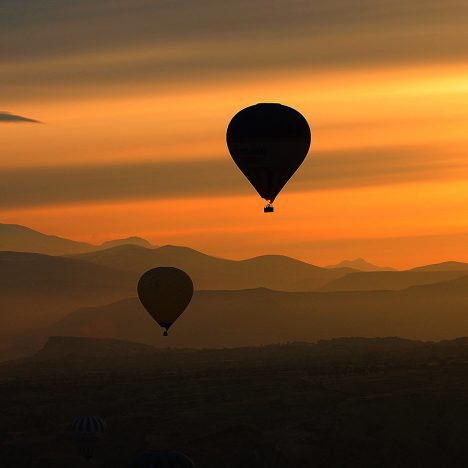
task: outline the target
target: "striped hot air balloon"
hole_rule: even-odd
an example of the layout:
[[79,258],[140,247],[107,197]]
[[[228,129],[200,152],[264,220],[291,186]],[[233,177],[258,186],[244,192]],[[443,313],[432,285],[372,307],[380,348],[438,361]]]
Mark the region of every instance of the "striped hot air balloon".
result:
[[87,462],[91,460],[97,448],[100,444],[102,439],[106,432],[106,426],[102,418],[95,416],[78,416],[73,421],[70,430],[80,453]]

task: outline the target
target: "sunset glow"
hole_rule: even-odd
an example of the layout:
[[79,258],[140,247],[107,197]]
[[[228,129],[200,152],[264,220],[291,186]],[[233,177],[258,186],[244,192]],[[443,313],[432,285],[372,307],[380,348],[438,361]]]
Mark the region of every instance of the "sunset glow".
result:
[[[0,198],[1,222],[24,224],[44,232],[95,243],[116,237],[139,235],[155,243],[187,245],[220,256],[239,258],[268,253],[288,254],[318,264],[336,263],[346,257],[364,256],[374,262],[402,267],[451,259],[467,261],[466,244],[468,228],[468,63],[458,56],[442,55],[435,60],[415,59],[391,52],[391,36],[384,37],[378,27],[350,34],[348,44],[342,35],[315,34],[298,24],[297,33],[283,42],[272,34],[273,46],[260,40],[250,48],[248,37],[255,37],[255,27],[240,39],[218,30],[219,42],[202,37],[196,42],[174,37],[153,44],[143,38],[139,44],[118,45],[109,43],[68,54],[44,49],[26,61],[20,58],[24,51],[12,52],[0,66],[0,74],[8,84],[8,92],[2,95],[3,110],[39,120],[44,123],[0,123],[3,156],[0,162],[0,181],[5,195]],[[262,214],[262,202],[231,161],[225,142],[226,125],[239,109],[257,102],[280,102],[298,109],[308,120],[312,130],[312,147],[305,164],[278,197],[276,214],[269,216]],[[199,182],[192,191],[188,182],[182,191],[170,187],[170,181],[158,171],[159,163],[177,175],[177,164],[192,163],[190,171]],[[332,51],[347,47],[354,51],[348,60],[342,57],[327,66],[305,58],[310,44],[319,52],[320,44]],[[432,34],[416,20],[413,29],[401,25],[399,40],[406,34],[409,50],[416,49]],[[454,43],[463,35],[454,4],[453,15],[440,27]],[[96,184],[106,167],[115,174],[107,190],[94,191],[85,183]],[[80,188],[58,180],[63,172],[82,174]],[[388,51],[376,59],[370,43],[388,44]],[[145,173],[146,183],[138,184],[139,173]],[[424,252],[415,248],[424,237]],[[65,22],[53,33],[64,34]],[[222,178],[218,172],[219,164],[226,170]],[[185,71],[192,62],[200,63]]]

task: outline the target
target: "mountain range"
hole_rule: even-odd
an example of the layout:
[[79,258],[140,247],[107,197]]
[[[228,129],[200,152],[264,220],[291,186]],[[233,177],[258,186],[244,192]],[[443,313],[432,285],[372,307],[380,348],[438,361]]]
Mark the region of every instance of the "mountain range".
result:
[[255,287],[265,287],[287,291],[312,290],[319,288],[328,282],[348,274],[354,270],[348,268],[332,269],[326,269],[297,260],[289,257],[277,255],[266,255],[243,260],[231,260],[210,256],[187,247],[173,246],[169,245],[151,249],[133,245],[122,245],[115,248],[75,255],[70,258],[82,260],[98,265],[128,271],[140,275],[150,268],[157,266],[173,266],[184,270],[192,277],[196,289],[243,289]]
[[205,348],[245,346],[294,341],[314,341],[343,336],[397,336],[414,339],[431,340],[449,339],[468,334],[468,275],[451,281],[430,285],[416,286],[399,291],[307,292],[282,292],[262,288],[237,291],[197,291],[189,307],[172,328],[168,338],[163,337],[159,327],[146,312],[136,298],[129,298],[104,306],[79,309],[43,331],[43,341],[47,336],[54,335],[112,338],[140,342],[160,347],[168,346]]
[[416,270],[398,271],[383,271],[353,272],[329,282],[319,289],[323,291],[361,291],[384,290],[401,290],[412,286],[421,285],[426,285],[448,281],[468,275],[468,270],[462,269],[458,270],[414,269]]
[[139,245],[150,248],[151,244],[143,238],[136,237],[107,241],[100,245],[95,245],[84,242],[80,242],[42,233],[21,225],[0,223],[0,251],[32,252],[53,255],[61,255],[92,251],[99,249],[113,247],[118,245],[129,244]]
[[[140,237],[134,236],[121,239],[110,240],[98,245],[66,239],[53,235],[45,234],[25,226],[14,224],[6,224],[0,223],[0,251],[32,252],[58,256],[70,255],[94,252],[98,251],[126,245],[139,246],[147,249],[156,248],[150,242]],[[324,268],[348,271],[354,270],[363,271],[374,271],[391,269],[387,267],[381,268],[371,264],[362,259],[357,259],[353,261],[347,260],[337,265]],[[136,266],[132,265],[123,265],[126,269],[135,270]],[[124,258],[121,261],[125,262]]]
[[107,303],[135,293],[135,275],[131,273],[93,264],[79,260],[33,253],[2,251],[0,255],[0,353],[7,344],[8,338],[17,333],[21,333],[39,326],[47,325],[80,307]]
[[[130,245],[124,240],[111,241],[98,247],[45,235],[17,225],[0,225],[0,261],[0,357],[23,354],[34,348],[48,335],[69,335],[119,338],[171,346],[235,346],[286,341],[310,340],[353,335],[395,335],[425,339],[453,337],[468,333],[466,315],[468,307],[468,263],[447,262],[400,271],[391,270],[363,271],[342,265],[354,265],[368,270],[375,267],[362,259],[324,268],[281,255],[265,255],[244,260],[229,260],[208,255],[187,247],[168,245],[156,248],[140,238],[132,238]],[[160,343],[159,330],[134,297],[137,282],[141,274],[149,268],[168,265],[182,268],[192,277],[196,291],[192,305],[176,325],[177,334],[171,340]],[[20,233],[20,242],[26,249],[28,235],[37,240],[31,245],[39,247],[41,238],[49,247],[70,251],[70,246],[87,251],[60,256],[8,250],[13,244],[7,233]]]
[[326,266],[325,268],[331,268],[329,269],[340,268],[349,268],[357,270],[366,272],[381,271],[394,271],[397,269],[390,267],[380,267],[371,263],[367,262],[364,258],[358,258],[354,260],[344,260],[338,264]]

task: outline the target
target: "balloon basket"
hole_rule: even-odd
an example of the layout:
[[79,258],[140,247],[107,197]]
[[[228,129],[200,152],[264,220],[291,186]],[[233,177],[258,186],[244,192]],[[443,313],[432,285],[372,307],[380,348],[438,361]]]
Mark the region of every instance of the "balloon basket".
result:
[[274,212],[274,207],[270,204],[269,204],[264,207],[264,213],[270,213]]

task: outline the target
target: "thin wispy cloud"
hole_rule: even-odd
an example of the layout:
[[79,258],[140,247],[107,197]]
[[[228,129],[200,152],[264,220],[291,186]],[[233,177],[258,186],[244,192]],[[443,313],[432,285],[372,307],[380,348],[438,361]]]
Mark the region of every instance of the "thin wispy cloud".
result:
[[10,113],[11,112],[0,111],[0,123],[43,123],[39,121],[31,118],[30,118]]

